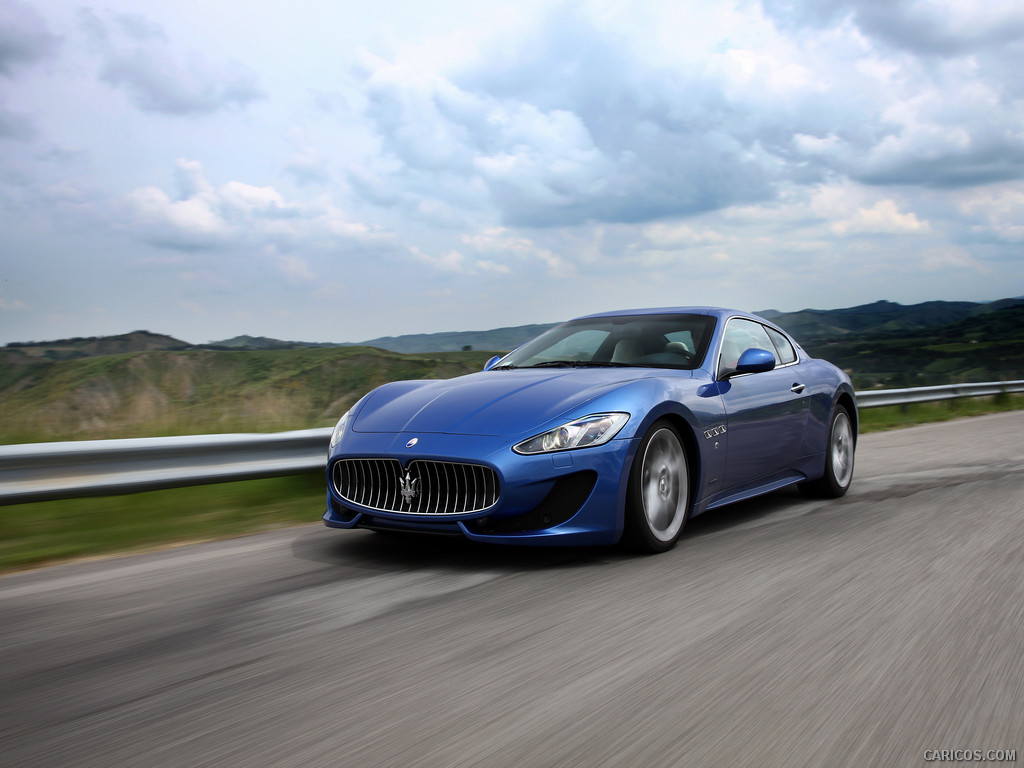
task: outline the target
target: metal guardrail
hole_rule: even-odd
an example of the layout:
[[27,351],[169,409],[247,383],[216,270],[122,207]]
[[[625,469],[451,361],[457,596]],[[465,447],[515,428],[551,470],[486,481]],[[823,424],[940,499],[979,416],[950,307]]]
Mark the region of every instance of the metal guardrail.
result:
[[[265,434],[231,434],[44,443],[0,446],[0,505],[84,496],[123,493],[313,472],[324,468],[331,428]],[[857,392],[859,409],[970,397],[1024,392],[1024,381],[1015,381]]]
[[856,393],[859,409],[874,407],[892,406],[961,398],[1024,392],[1024,380],[1017,381],[960,384],[902,389],[880,390],[869,390]]
[[331,428],[325,428],[268,434],[229,434],[43,443],[0,446],[0,505],[95,495],[123,493],[250,479],[298,474],[324,469]]

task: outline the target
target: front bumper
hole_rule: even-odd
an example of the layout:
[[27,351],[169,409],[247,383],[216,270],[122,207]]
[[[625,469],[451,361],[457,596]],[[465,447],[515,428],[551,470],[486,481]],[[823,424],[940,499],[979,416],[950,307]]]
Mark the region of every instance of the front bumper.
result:
[[[512,452],[510,442],[499,437],[437,434],[381,434],[348,432],[327,463],[328,491],[324,525],[339,528],[357,528],[460,535],[477,542],[538,545],[599,545],[617,542],[622,532],[626,482],[637,440],[615,438],[605,445],[565,452],[525,456]],[[416,459],[480,464],[491,467],[499,476],[500,492],[497,503],[485,511],[459,515],[419,515],[370,509],[341,499],[330,482],[335,462],[348,458],[395,458],[404,466]],[[414,436],[419,439],[412,449],[405,446]]]

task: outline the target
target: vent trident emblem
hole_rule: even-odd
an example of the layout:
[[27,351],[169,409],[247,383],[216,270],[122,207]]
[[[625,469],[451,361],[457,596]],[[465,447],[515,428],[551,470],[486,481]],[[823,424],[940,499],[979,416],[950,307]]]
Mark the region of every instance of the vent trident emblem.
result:
[[407,469],[405,475],[401,480],[400,485],[401,495],[404,503],[408,504],[418,496],[420,479],[411,477],[410,473]]

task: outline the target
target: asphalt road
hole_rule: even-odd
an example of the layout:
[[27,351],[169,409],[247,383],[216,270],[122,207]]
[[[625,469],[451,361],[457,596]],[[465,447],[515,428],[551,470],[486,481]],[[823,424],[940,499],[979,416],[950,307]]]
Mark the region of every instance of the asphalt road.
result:
[[63,566],[0,578],[0,766],[509,766],[894,766],[927,764],[928,750],[1015,750],[1024,762],[1024,412],[864,436],[859,447],[853,489],[842,501],[811,502],[788,490],[695,519],[675,551],[639,558],[610,549],[536,550],[482,547],[456,540],[411,540],[309,527],[143,555]]

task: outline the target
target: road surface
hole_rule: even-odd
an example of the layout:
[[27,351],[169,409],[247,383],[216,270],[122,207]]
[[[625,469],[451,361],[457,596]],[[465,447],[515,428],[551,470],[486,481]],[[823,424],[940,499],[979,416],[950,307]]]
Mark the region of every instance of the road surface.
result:
[[610,549],[539,550],[483,547],[459,540],[405,539],[312,526],[148,554],[54,567],[0,578],[0,766],[447,766],[885,766],[924,765],[933,750],[1015,750],[1024,762],[1024,411],[863,436],[852,491],[840,501],[807,501],[791,489],[694,519],[676,550],[642,558]]

